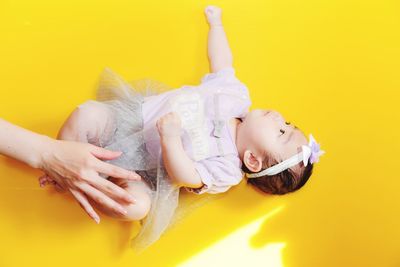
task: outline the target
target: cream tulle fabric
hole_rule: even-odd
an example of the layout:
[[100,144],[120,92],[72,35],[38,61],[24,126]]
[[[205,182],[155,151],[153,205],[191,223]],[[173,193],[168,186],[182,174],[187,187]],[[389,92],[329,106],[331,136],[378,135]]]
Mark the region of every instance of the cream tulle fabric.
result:
[[152,158],[146,150],[144,141],[143,120],[141,107],[145,97],[161,93],[172,89],[163,83],[150,79],[144,79],[126,82],[109,68],[105,68],[100,78],[97,93],[97,101],[101,102],[109,108],[110,115],[106,127],[97,138],[97,143],[106,148],[123,152],[122,156],[109,162],[127,169],[136,171],[149,186],[151,190],[152,205],[149,213],[141,222],[141,228],[136,237],[131,240],[132,247],[138,254],[160,238],[162,234],[180,221],[192,211],[213,199],[220,197],[224,194],[204,194],[198,195],[186,191],[171,184],[162,162],[161,147],[157,159]]

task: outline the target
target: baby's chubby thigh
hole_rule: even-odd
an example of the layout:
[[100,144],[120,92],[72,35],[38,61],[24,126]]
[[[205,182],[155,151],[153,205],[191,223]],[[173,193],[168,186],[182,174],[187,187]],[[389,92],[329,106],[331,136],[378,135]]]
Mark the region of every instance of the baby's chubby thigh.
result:
[[78,106],[70,115],[64,123],[58,134],[58,139],[74,141],[87,142],[98,145],[98,139],[101,134],[105,131],[109,120],[111,116],[111,112],[107,106],[100,102],[89,100]]
[[121,219],[130,220],[140,220],[146,217],[150,210],[151,206],[151,190],[147,184],[143,181],[128,181],[125,189],[133,196],[137,203],[126,205],[125,208],[127,210],[127,214]]

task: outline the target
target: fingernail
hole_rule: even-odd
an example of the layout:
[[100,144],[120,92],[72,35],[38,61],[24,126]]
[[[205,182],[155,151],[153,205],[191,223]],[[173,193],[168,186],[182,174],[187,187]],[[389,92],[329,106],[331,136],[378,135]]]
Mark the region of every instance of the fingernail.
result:
[[120,208],[117,210],[120,210],[118,211],[124,215],[128,214],[126,213],[128,212],[124,209]]
[[132,196],[128,196],[130,197],[127,197],[128,201],[132,203],[136,203],[136,198],[135,200]]
[[95,222],[98,224],[100,223],[100,218],[96,217],[94,217]]

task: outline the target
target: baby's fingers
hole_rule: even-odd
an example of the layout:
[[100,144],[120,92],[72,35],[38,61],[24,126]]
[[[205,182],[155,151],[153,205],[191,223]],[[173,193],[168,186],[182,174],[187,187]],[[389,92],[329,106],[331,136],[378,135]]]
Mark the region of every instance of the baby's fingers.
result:
[[70,188],[69,190],[78,202],[80,205],[93,220],[99,225],[100,219],[98,215],[90,204],[86,196],[77,190]]
[[207,6],[205,9],[205,13],[208,15],[219,15],[221,13],[221,9],[219,7],[211,5]]

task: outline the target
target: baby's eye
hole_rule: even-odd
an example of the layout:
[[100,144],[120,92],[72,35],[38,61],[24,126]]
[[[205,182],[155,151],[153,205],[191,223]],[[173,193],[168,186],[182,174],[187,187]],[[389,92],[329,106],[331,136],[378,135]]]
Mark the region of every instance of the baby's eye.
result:
[[288,125],[291,123],[289,122],[284,122]]
[[280,129],[280,131],[283,135],[285,132],[285,130],[281,129]]

